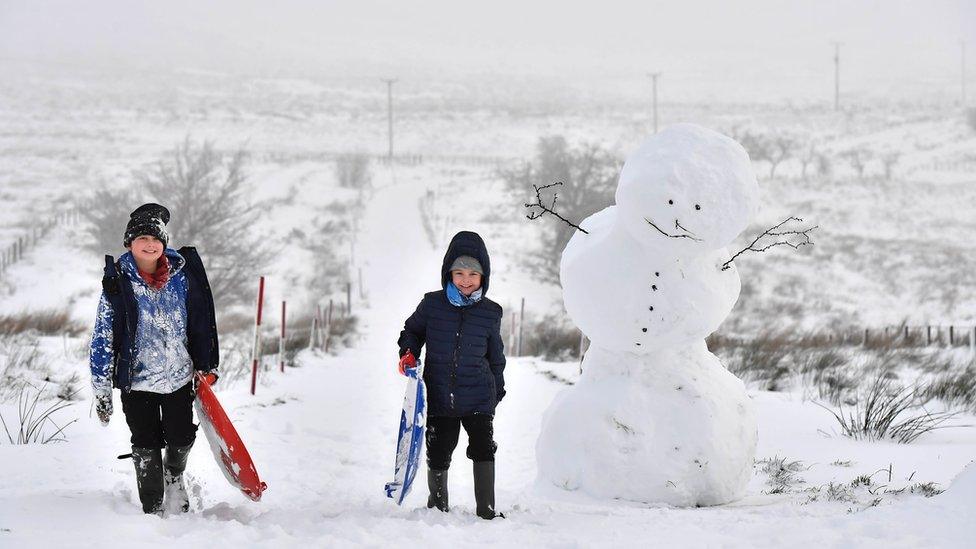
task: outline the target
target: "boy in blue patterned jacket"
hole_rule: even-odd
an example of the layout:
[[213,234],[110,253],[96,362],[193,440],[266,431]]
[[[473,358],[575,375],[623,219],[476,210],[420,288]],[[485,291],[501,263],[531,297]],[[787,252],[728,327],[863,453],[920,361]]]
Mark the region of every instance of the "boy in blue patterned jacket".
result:
[[[182,475],[196,433],[192,410],[194,370],[205,372],[211,382],[216,382],[216,368],[219,362],[213,299],[202,263],[194,248],[186,247],[178,251],[167,247],[170,238],[165,228],[171,215],[165,207],[150,202],[132,212],[122,242],[128,250],[117,262],[107,255],[101,297],[91,344],[90,365],[96,412],[103,425],[107,425],[113,411],[112,387],[120,388],[123,412],[131,432],[132,456],[135,466],[139,497],[145,513],[162,514],[165,495],[168,509],[187,512],[189,504]],[[165,446],[165,462],[161,451]]]

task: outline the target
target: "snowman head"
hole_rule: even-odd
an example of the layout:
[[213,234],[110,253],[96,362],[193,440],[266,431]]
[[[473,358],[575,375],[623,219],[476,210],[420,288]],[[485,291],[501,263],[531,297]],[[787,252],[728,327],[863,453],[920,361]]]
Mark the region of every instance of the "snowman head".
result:
[[615,198],[621,220],[630,234],[646,245],[684,254],[693,254],[728,246],[745,228],[758,208],[758,185],[747,153],[737,142],[714,131],[692,124],[676,124],[649,138],[629,156],[621,172]]

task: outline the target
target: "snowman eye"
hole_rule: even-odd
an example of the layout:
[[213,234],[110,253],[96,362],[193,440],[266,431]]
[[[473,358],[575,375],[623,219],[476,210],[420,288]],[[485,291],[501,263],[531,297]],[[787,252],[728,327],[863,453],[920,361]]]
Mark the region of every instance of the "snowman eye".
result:
[[671,200],[669,199],[668,203],[670,204],[668,205],[672,205],[674,204],[673,200]]
[[695,207],[696,210],[701,210],[701,209],[700,205],[696,204]]

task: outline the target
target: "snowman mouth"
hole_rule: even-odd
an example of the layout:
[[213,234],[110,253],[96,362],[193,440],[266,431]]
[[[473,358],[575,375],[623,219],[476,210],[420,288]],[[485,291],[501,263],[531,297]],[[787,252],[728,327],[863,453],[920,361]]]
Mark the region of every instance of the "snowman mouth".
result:
[[675,229],[680,230],[680,232],[670,233],[665,231],[652,221],[645,217],[645,221],[652,227],[665,236],[672,238],[687,238],[697,242],[701,242],[701,239],[696,237],[693,233],[681,225],[677,219],[675,219]]

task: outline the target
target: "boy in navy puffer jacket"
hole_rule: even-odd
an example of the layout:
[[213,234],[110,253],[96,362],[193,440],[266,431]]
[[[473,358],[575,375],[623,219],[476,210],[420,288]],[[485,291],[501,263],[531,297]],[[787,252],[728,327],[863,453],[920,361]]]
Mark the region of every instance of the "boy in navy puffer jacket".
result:
[[[192,410],[194,370],[205,372],[210,383],[215,382],[218,359],[217,337],[212,293],[199,256],[193,248],[185,247],[178,252],[167,247],[169,236],[165,227],[169,220],[169,210],[157,204],[145,204],[132,212],[122,242],[130,250],[115,261],[107,255],[102,293],[91,343],[90,364],[96,412],[103,425],[107,425],[113,411],[112,388],[119,387],[125,418],[131,432],[132,456],[135,466],[138,491],[144,512],[162,514],[164,495],[169,507],[176,511],[188,511],[189,503],[182,476],[195,435]],[[161,450],[164,446],[166,450],[164,462]]]
[[429,499],[428,507],[448,511],[447,473],[462,425],[468,436],[467,455],[473,462],[475,496],[478,516],[487,519],[496,517],[494,501],[494,457],[497,446],[493,439],[493,418],[496,405],[505,396],[504,375],[505,360],[500,332],[502,307],[486,298],[490,275],[490,261],[483,239],[474,232],[463,231],[454,236],[445,255],[441,271],[442,290],[426,294],[414,313],[407,319],[399,339],[400,369],[413,367],[422,347],[427,346],[423,376],[428,392],[427,442]]

